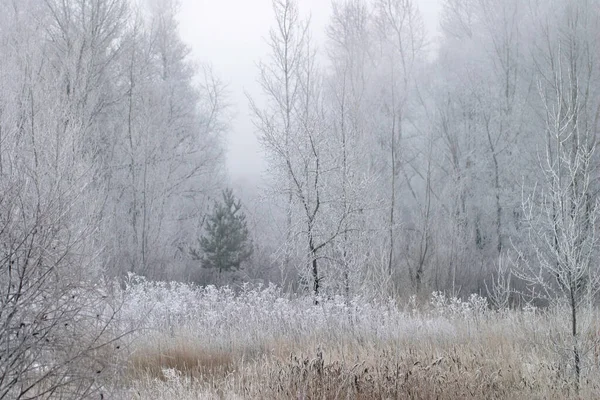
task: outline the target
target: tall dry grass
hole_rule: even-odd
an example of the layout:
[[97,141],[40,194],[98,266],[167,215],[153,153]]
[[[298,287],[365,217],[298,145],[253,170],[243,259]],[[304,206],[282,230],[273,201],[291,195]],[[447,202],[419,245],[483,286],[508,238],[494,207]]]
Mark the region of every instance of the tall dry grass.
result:
[[[270,288],[233,295],[229,292],[213,292],[207,297],[199,293],[194,293],[195,308],[186,320],[178,320],[179,325],[167,325],[141,333],[133,344],[128,366],[119,394],[120,398],[139,399],[306,399],[550,399],[600,398],[600,373],[596,356],[595,315],[589,314],[589,334],[580,340],[585,350],[583,379],[578,392],[573,385],[568,336],[562,335],[566,322],[560,310],[542,312],[532,309],[499,313],[488,310],[483,299],[476,297],[464,302],[437,294],[426,307],[401,307],[388,303],[348,303],[332,301],[315,306],[306,298],[289,299]],[[159,300],[177,302],[177,289],[173,290],[171,298],[163,291]],[[215,304],[220,304],[221,314],[212,314]],[[208,318],[201,318],[203,308]]]

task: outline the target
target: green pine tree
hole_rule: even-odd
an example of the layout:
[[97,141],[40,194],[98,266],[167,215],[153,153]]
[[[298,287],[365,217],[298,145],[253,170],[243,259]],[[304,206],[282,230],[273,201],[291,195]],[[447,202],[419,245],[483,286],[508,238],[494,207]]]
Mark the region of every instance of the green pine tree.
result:
[[235,271],[240,269],[242,263],[252,255],[252,247],[247,226],[245,213],[241,210],[241,202],[234,197],[232,189],[225,189],[222,194],[223,198],[222,202],[216,202],[212,214],[208,219],[205,226],[206,230],[199,242],[202,254],[199,258],[197,252],[192,253],[200,260],[203,268],[213,268],[218,271],[220,277],[223,272]]

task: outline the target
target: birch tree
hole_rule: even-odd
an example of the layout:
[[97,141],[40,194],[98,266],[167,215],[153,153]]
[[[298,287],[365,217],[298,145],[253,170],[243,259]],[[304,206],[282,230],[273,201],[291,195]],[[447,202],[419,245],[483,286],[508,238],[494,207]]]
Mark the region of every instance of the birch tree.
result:
[[301,273],[309,283],[316,299],[321,291],[325,274],[321,268],[325,250],[344,230],[344,216],[331,220],[329,212],[332,203],[331,192],[327,187],[328,177],[333,171],[331,152],[330,133],[326,122],[322,88],[322,76],[316,64],[316,54],[311,41],[308,23],[300,22],[298,15],[297,4],[291,0],[274,0],[273,6],[277,28],[270,32],[271,63],[261,63],[259,81],[267,98],[267,106],[261,109],[255,101],[250,100],[259,137],[271,162],[272,170],[279,181],[275,191],[286,195],[288,203],[286,245],[293,249],[294,241],[302,244],[297,248],[300,256]]
[[294,117],[295,109],[300,101],[300,64],[305,61],[306,46],[308,31],[308,24],[300,19],[297,2],[288,0],[273,0],[272,7],[275,18],[275,26],[269,32],[268,43],[271,53],[268,61],[260,61],[259,66],[259,83],[266,98],[267,105],[262,109],[253,98],[249,98],[250,105],[254,118],[254,123],[259,133],[259,139],[267,146],[274,142],[280,143],[281,147],[276,150],[282,154],[271,159],[273,163],[273,172],[287,184],[287,188],[277,188],[276,191],[285,195],[286,199],[285,209],[284,246],[283,266],[287,271],[290,267],[292,250],[286,247],[291,245],[293,232],[293,179],[290,175],[288,167],[285,160],[291,159],[292,146],[291,141],[298,128],[298,124]]
[[[165,0],[152,3],[150,8],[140,10],[127,40],[127,56],[124,60],[125,82],[121,89],[125,94],[122,135],[118,139],[115,151],[115,224],[116,263],[128,263],[120,268],[156,277],[176,272],[163,270],[176,259],[183,260],[187,257],[187,249],[193,244],[201,229],[209,198],[217,193],[218,181],[223,164],[220,136],[225,127],[224,112],[226,108],[225,87],[214,75],[208,66],[198,71],[188,59],[189,49],[179,40],[175,18],[177,10],[175,2]],[[196,72],[200,72],[200,85],[196,86],[193,81]]]
[[379,70],[381,74],[380,82],[381,98],[381,121],[378,126],[385,163],[382,167],[386,173],[385,195],[387,199],[386,211],[387,249],[386,264],[388,276],[392,277],[399,263],[398,244],[398,230],[400,222],[399,214],[402,165],[406,157],[404,153],[407,137],[407,128],[410,118],[414,79],[417,68],[424,54],[425,38],[424,25],[417,7],[412,0],[378,0],[375,4],[375,23],[378,30],[381,45],[380,46]]
[[455,204],[445,203],[449,225],[459,239],[448,249],[451,262],[449,274],[453,286],[457,278],[465,283],[465,276],[474,277],[473,284],[479,286],[487,271],[475,278],[471,271],[459,271],[466,264],[486,264],[499,259],[509,240],[519,240],[520,202],[518,198],[519,186],[533,160],[527,153],[535,146],[531,133],[531,109],[528,105],[534,89],[533,78],[526,61],[528,32],[524,25],[526,4],[514,1],[493,1],[448,0],[444,4],[442,19],[443,36],[439,64],[441,78],[438,102],[439,128],[444,158],[441,172],[449,177],[452,185],[447,187],[447,198]]
[[528,284],[524,294],[533,298],[542,298],[561,309],[564,304],[568,322],[563,331],[550,333],[566,340],[557,340],[558,352],[570,354],[574,375],[574,384],[577,389],[585,364],[585,355],[589,349],[583,338],[589,326],[590,310],[600,287],[596,262],[600,249],[597,235],[599,210],[598,185],[598,158],[597,149],[599,112],[600,108],[598,78],[599,49],[593,37],[600,31],[600,16],[597,2],[581,1],[564,4],[555,2],[535,9],[535,49],[533,55],[538,83],[540,117],[543,124],[538,136],[543,145],[538,151],[540,173],[535,192],[526,191],[524,206],[527,225],[529,229],[533,254],[519,248],[519,261],[515,275]]
[[[327,29],[327,53],[331,65],[329,73],[326,97],[329,111],[327,117],[330,122],[332,138],[331,144],[336,171],[328,185],[336,199],[332,209],[338,219],[343,219],[342,234],[334,244],[332,259],[340,270],[341,286],[346,296],[350,296],[350,291],[358,285],[371,263],[373,254],[368,247],[375,239],[370,232],[369,218],[373,216],[373,211],[377,206],[378,196],[374,196],[375,190],[376,173],[371,166],[373,143],[368,114],[371,110],[370,103],[371,89],[373,77],[371,71],[375,64],[372,59],[373,34],[371,24],[371,11],[367,3],[361,0],[353,0],[333,3],[333,14]],[[363,289],[369,283],[362,280]]]

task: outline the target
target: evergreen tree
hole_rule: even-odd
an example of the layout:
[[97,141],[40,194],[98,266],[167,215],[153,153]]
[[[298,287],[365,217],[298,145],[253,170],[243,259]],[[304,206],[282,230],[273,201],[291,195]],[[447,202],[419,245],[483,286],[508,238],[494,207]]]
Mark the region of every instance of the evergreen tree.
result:
[[245,215],[241,208],[241,202],[234,195],[232,189],[225,189],[222,194],[223,198],[222,202],[216,202],[212,214],[207,221],[205,234],[200,238],[200,245],[202,253],[200,258],[195,250],[191,253],[201,261],[203,268],[213,268],[218,270],[219,276],[224,272],[239,270],[242,263],[252,255],[252,249]]

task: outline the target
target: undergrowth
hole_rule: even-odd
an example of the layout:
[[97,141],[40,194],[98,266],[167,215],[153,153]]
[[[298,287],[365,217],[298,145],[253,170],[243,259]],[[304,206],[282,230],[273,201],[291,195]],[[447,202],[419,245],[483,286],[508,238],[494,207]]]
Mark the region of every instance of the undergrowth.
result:
[[243,287],[237,291],[227,288],[197,288],[180,284],[152,283],[133,277],[125,292],[125,313],[131,324],[140,326],[131,344],[127,371],[119,385],[118,397],[130,399],[273,398],[284,399],[536,399],[599,398],[600,391],[595,313],[588,313],[589,329],[581,339],[585,343],[583,380],[577,393],[573,384],[568,338],[563,336],[565,320],[561,310],[539,310],[531,306],[521,310],[491,310],[484,298],[474,295],[464,300],[434,293],[427,305],[418,305],[413,299],[404,307],[391,300],[383,301],[338,298],[322,299],[315,306],[313,298],[285,296],[277,287]]

